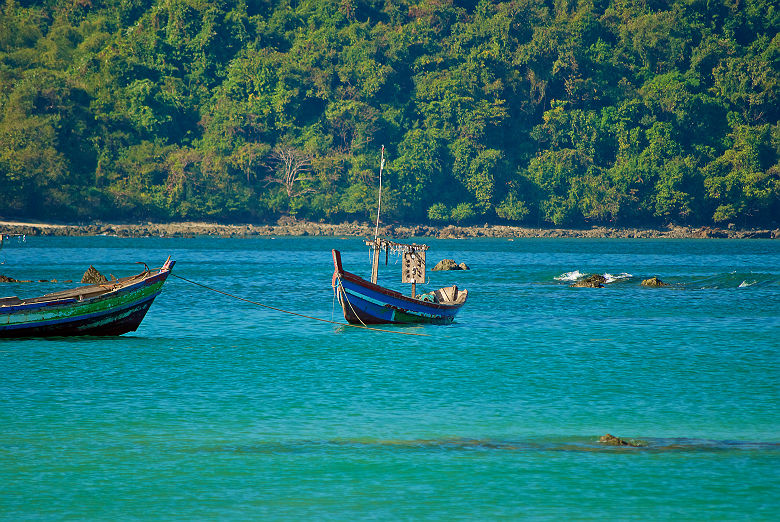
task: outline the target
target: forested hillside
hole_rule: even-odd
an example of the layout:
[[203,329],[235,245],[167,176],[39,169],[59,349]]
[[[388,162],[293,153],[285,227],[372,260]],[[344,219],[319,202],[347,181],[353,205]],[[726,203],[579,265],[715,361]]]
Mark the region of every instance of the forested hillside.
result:
[[386,145],[382,215],[385,221],[563,225],[766,224],[780,220],[778,77],[780,69],[780,11],[773,0],[521,0],[504,2],[440,0],[265,0],[5,0],[0,17],[0,216],[47,219],[272,221],[283,215],[326,221],[366,220],[376,213],[380,146]]

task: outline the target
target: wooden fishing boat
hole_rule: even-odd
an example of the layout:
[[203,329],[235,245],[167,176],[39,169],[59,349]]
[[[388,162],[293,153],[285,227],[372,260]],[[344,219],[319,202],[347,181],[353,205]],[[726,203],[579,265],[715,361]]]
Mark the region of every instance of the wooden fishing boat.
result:
[[[334,268],[332,284],[347,321],[352,324],[383,324],[387,323],[404,324],[418,323],[441,324],[450,324],[466,301],[468,294],[468,290],[459,290],[457,286],[441,288],[435,291],[419,295],[415,294],[416,283],[424,281],[425,276],[424,253],[428,247],[424,245],[405,245],[380,239],[367,243],[376,245],[373,255],[372,281],[366,280],[343,269],[340,252],[332,249]],[[380,251],[389,249],[402,250],[404,261],[402,270],[403,282],[412,282],[412,294],[408,296],[376,284],[378,262]]]
[[[450,324],[467,299],[468,290],[460,290],[455,286],[441,288],[433,292],[416,295],[416,283],[424,284],[426,271],[425,260],[428,245],[405,244],[389,241],[378,236],[381,209],[382,191],[382,173],[385,162],[384,155],[384,146],[382,146],[380,159],[378,205],[377,216],[374,239],[365,241],[372,251],[372,272],[370,282],[343,269],[340,252],[332,249],[334,268],[332,286],[344,313],[345,319],[352,324],[379,324],[394,323],[398,324],[415,323]],[[390,251],[402,255],[402,282],[412,284],[411,296],[405,296],[399,292],[377,285],[379,256],[384,252],[386,265]]]
[[109,336],[120,335],[137,329],[154,300],[159,294],[175,263],[169,257],[161,268],[153,270],[147,269],[140,273],[101,284],[83,286],[28,299],[13,297],[0,298],[0,338],[94,335]]

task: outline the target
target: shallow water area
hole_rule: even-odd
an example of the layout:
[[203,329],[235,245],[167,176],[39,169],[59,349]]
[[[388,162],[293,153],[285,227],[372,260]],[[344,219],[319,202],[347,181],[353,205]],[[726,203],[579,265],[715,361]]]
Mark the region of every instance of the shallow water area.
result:
[[[769,240],[599,240],[595,239],[427,240],[429,268],[444,257],[468,264],[470,271],[429,272],[430,282],[418,292],[453,284],[469,290],[469,300],[452,326],[387,327],[391,332],[366,331],[285,314],[170,278],[137,332],[118,337],[0,340],[0,484],[0,518],[361,518],[394,519],[598,518],[773,519],[780,508],[780,417],[778,408],[780,373],[780,243]],[[177,261],[173,273],[236,296],[308,316],[337,321],[344,319],[331,291],[331,248],[340,249],[346,270],[368,277],[368,252],[360,238],[145,239],[30,237],[5,244],[0,273],[19,279],[78,280],[89,265],[119,277],[139,271],[136,260],[159,267],[169,254]],[[60,282],[0,285],[0,295],[30,296],[65,288]],[[615,276],[603,289],[570,288],[572,273]],[[380,283],[408,292],[400,282],[400,261],[380,267]],[[644,443],[641,447],[605,446],[597,441],[605,432]],[[642,288],[641,281],[656,275],[670,287]]]

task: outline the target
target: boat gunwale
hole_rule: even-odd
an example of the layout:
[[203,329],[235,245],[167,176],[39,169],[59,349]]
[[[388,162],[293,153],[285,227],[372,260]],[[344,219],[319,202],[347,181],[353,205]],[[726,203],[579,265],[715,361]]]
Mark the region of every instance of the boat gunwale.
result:
[[[105,285],[88,285],[76,287],[72,289],[21,300],[21,302],[5,305],[0,304],[0,313],[9,314],[50,307],[90,304],[101,300],[114,298],[120,294],[133,292],[142,287],[154,284],[160,279],[166,279],[173,266],[166,268],[160,268],[158,273],[144,272],[126,277],[109,284],[114,285],[114,288],[107,288],[101,292],[95,292],[94,295],[79,299],[79,290],[100,287]],[[73,294],[73,297],[61,296],[60,293]],[[51,296],[57,298],[49,300],[45,298]],[[132,280],[141,277],[136,281]]]

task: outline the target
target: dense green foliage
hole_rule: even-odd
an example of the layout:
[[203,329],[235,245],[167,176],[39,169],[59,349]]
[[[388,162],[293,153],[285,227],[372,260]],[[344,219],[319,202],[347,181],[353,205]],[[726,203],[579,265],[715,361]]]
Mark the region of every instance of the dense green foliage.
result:
[[0,15],[0,216],[74,219],[270,221],[286,214],[317,220],[366,219],[376,212],[380,144],[386,145],[382,208],[384,219],[411,222],[503,222],[542,225],[707,223],[768,224],[780,215],[778,76],[780,69],[780,11],[772,0],[520,0],[508,2],[441,0],[237,0],[6,0]]

